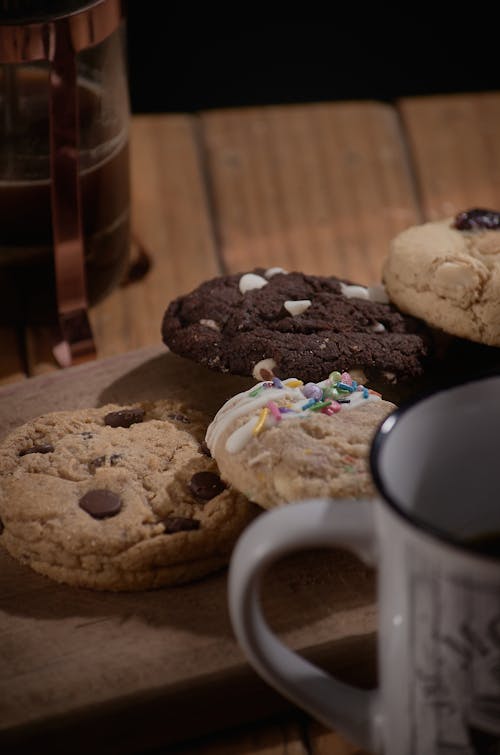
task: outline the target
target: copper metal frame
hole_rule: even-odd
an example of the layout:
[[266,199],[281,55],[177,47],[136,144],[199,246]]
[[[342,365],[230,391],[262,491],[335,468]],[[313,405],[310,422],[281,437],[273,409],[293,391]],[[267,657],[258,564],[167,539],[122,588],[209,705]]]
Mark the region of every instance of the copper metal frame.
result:
[[85,274],[79,172],[79,131],[76,54],[101,42],[117,29],[123,17],[121,0],[98,0],[94,4],[78,12],[41,23],[0,26],[0,63],[17,64],[46,60],[50,67],[49,83],[50,91],[49,125],[50,131],[51,197],[53,239],[59,328],[57,343],[52,351],[60,366],[68,366],[84,356],[95,354],[95,347],[88,314],[88,303]]
[[54,27],[63,22],[67,27],[67,32],[72,50],[76,53],[101,42],[111,34],[118,26],[123,16],[121,0],[97,0],[91,6],[72,14],[45,22],[22,25],[8,25],[0,26],[0,63],[21,63],[50,60],[50,48],[54,33]]

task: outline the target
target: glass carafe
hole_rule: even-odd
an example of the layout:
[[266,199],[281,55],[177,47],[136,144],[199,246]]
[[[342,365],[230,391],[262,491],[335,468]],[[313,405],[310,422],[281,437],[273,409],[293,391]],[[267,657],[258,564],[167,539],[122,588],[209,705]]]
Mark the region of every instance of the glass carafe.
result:
[[55,354],[60,364],[69,364],[75,357],[93,350],[93,340],[88,317],[88,306],[101,300],[119,281],[127,265],[130,243],[129,159],[128,155],[129,107],[122,8],[119,0],[80,1],[76,0],[0,0],[0,323],[53,325],[57,334]]

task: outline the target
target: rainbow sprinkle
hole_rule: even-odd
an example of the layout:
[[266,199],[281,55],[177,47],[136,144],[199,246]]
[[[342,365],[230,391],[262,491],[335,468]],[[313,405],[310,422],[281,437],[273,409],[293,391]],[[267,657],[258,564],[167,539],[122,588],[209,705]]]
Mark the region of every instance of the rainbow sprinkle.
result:
[[279,408],[277,404],[273,401],[269,401],[267,404],[267,407],[273,416],[277,421],[281,421],[281,416]]
[[313,405],[317,403],[317,399],[313,398],[311,398],[301,407],[302,411],[304,411],[311,408]]
[[303,381],[296,379],[292,378],[284,381],[283,385],[289,388],[299,388],[303,386],[304,385]]
[[252,431],[252,435],[257,435],[263,430],[265,422],[269,413],[269,409],[265,406],[261,411],[258,418],[257,422]]
[[315,402],[315,404],[310,407],[311,411],[318,411],[325,408],[330,406],[333,402],[329,400],[325,401],[319,401]]
[[355,388],[351,385],[353,384],[348,384],[342,381],[339,381],[336,385],[337,390],[344,392],[348,392],[350,393],[355,391]]
[[321,413],[331,417],[341,411],[343,404],[350,404],[353,400],[368,399],[373,395],[381,398],[381,394],[360,384],[347,372],[332,371],[327,380],[317,383],[308,382],[304,384],[302,380],[292,378],[282,381],[275,375],[271,381],[263,381],[247,394],[253,398],[260,396],[266,389],[299,389],[298,396],[294,398],[292,403],[284,390],[283,400],[269,400],[261,410],[251,431],[255,437],[268,427],[275,425],[283,419],[283,415],[293,414],[297,418],[306,416],[304,412],[312,412]]
[[263,389],[263,385],[260,385],[256,387],[256,388],[249,392],[249,396],[251,397],[255,397],[259,395],[262,391]]

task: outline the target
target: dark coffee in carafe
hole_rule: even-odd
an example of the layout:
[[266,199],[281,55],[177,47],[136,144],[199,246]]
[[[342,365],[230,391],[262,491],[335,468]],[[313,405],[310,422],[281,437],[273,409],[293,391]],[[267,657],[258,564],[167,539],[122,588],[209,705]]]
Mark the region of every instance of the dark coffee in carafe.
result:
[[[60,126],[52,121],[60,116],[51,109],[51,62],[43,59],[24,63],[1,63],[0,68],[0,323],[55,323],[58,318],[58,295],[55,271],[53,199],[53,129]],[[117,14],[115,1],[95,3],[100,15],[93,15],[94,27],[75,53],[76,79],[76,139],[77,147],[79,210],[87,303],[93,304],[99,301],[119,282],[127,265],[130,239],[129,154],[128,147],[129,109],[123,45],[123,30],[113,19]],[[88,4],[69,0],[58,4],[70,13],[82,4],[89,15]],[[33,38],[37,38],[37,18],[29,20],[27,26]],[[43,19],[43,27],[65,22],[57,19]],[[76,26],[72,38],[77,36],[76,16],[73,12],[69,17]],[[99,30],[99,37],[92,37]]]

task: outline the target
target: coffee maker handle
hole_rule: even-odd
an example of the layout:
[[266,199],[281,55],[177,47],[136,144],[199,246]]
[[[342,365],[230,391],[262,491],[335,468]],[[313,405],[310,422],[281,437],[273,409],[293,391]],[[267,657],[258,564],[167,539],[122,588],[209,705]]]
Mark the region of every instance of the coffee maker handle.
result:
[[336,729],[361,746],[373,752],[379,752],[378,723],[380,719],[377,691],[366,691],[341,682],[285,646],[270,629],[262,612],[259,593],[262,577],[272,564],[291,552],[311,548],[346,547],[371,566],[376,560],[376,538],[373,517],[373,501],[334,501],[326,499],[317,499],[291,504],[262,514],[241,536],[233,553],[229,571],[229,609],[235,635],[247,658],[258,673],[274,688],[328,727]]

